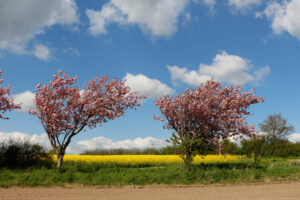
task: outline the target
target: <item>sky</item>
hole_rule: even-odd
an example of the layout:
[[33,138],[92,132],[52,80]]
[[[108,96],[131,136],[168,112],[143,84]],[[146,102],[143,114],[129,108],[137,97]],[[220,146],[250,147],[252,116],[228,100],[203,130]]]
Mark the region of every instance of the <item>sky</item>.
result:
[[131,148],[160,147],[167,145],[165,140],[171,136],[172,130],[163,130],[163,123],[152,119],[152,115],[160,115],[160,111],[154,104],[154,99],[168,94],[173,95],[179,94],[187,88],[195,88],[207,80],[213,78],[225,85],[241,84],[246,92],[255,87],[257,95],[265,97],[265,102],[251,106],[249,110],[253,115],[247,118],[248,124],[254,124],[259,132],[258,126],[269,114],[280,113],[296,128],[294,134],[288,138],[292,141],[300,141],[300,77],[300,0],[126,0],[13,0],[0,0],[0,68],[3,72],[4,81],[1,86],[11,85],[15,101],[22,104],[22,110],[6,113],[10,120],[0,120],[0,136],[2,140],[9,138],[26,138],[50,148],[47,136],[39,121],[35,116],[29,115],[27,111],[34,108],[33,103],[35,88],[38,83],[47,84],[60,69],[72,76],[78,75],[77,85],[81,87],[87,81],[97,76],[101,77],[105,75],[122,80],[135,91],[149,96],[138,110],[128,110],[124,116],[94,129],[87,129],[74,137],[67,151],[70,154],[77,154],[87,150],[98,148]]

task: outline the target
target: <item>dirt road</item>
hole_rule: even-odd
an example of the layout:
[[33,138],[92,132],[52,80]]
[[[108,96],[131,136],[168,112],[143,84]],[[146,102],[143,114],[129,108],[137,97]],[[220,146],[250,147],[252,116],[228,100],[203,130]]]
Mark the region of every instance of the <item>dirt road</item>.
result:
[[98,199],[105,200],[117,200],[121,199],[128,200],[166,200],[170,199],[175,200],[219,200],[217,199],[226,200],[300,200],[300,182],[295,183],[266,184],[258,185],[243,185],[221,186],[156,186],[134,187],[114,187],[110,188],[92,187],[50,188],[18,188],[0,189],[0,200],[61,200],[59,199],[68,200],[94,200]]

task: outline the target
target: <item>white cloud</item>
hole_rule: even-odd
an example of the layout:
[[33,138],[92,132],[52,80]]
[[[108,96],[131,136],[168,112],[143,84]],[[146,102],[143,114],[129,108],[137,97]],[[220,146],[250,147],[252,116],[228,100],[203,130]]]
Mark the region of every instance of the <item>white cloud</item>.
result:
[[17,94],[13,96],[14,100],[14,102],[18,104],[21,103],[21,107],[20,111],[26,112],[30,110],[34,110],[35,106],[34,105],[35,94],[30,91],[25,91],[25,92]]
[[130,87],[133,92],[138,92],[139,94],[146,95],[151,98],[154,98],[174,93],[174,90],[169,87],[165,84],[161,83],[159,80],[155,79],[151,79],[146,76],[142,74],[135,75],[128,73],[127,73],[123,80],[126,80],[125,84]]
[[228,5],[234,8],[234,10],[241,11],[245,11],[251,9],[252,7],[260,5],[262,2],[262,0],[229,0],[228,3]]
[[300,142],[300,133],[296,133],[292,134],[288,136],[288,140],[295,143],[298,142]]
[[272,24],[271,26],[275,34],[280,34],[285,31],[286,31],[292,35],[300,40],[300,11],[299,13],[300,7],[300,1],[298,0],[293,0],[289,1],[285,1],[281,4],[275,1],[273,1],[269,2],[266,8],[263,12],[257,13],[256,14],[257,17],[262,17],[264,14],[270,21],[271,19]]
[[216,4],[216,0],[202,0],[203,3],[211,10],[213,10]]
[[[83,140],[78,142],[74,144],[69,145],[66,150],[66,154],[78,154],[82,153],[87,150],[102,149],[115,149],[119,148],[130,149],[138,149],[153,148],[151,147],[157,148],[161,148],[167,146],[171,144],[164,140],[151,137],[141,138],[140,137],[132,140],[127,140],[113,141],[110,139],[103,137],[96,137],[89,140]],[[9,139],[18,140],[22,140],[26,139],[30,142],[35,144],[39,144],[47,149],[51,149],[51,147],[47,134],[35,135],[30,135],[26,133],[18,132],[11,132],[7,133],[3,132],[0,132],[0,142],[4,141],[8,141]]]
[[191,21],[191,16],[189,12],[186,12],[184,16],[184,20],[183,20],[182,24],[185,25],[189,22]]
[[50,57],[50,51],[46,46],[42,45],[35,45],[34,49],[33,54],[40,59],[44,60],[48,60]]
[[4,132],[0,132],[0,142],[5,141],[9,141],[10,139],[15,140],[27,140],[32,143],[35,144],[39,144],[47,149],[50,149],[51,146],[48,138],[47,134],[43,133],[45,134],[38,135],[34,134],[35,135],[30,135],[25,133],[19,132],[7,132],[9,133]]
[[171,77],[174,85],[177,80],[179,80],[190,85],[192,85],[197,86],[206,81],[211,79],[211,77],[209,76],[203,75],[199,75],[199,73],[198,72],[194,70],[188,71],[188,69],[184,67],[185,68],[180,68],[177,66],[170,66],[168,65],[167,67],[170,73],[171,73]]
[[180,68],[177,66],[167,66],[171,74],[171,77],[174,84],[178,80],[193,86],[198,86],[202,83],[213,78],[217,81],[232,84],[245,84],[249,82],[257,82],[262,81],[265,76],[271,71],[268,65],[264,67],[256,70],[251,73],[251,69],[253,69],[253,65],[251,65],[249,60],[243,58],[236,55],[229,55],[226,51],[222,51],[222,53],[216,55],[211,65],[204,64],[200,64],[198,71],[193,70],[189,70],[186,68]]
[[[38,0],[40,1],[32,0],[13,0],[15,1],[7,0],[2,0],[0,3],[0,50],[4,50],[15,53],[20,54],[33,54],[27,51],[28,44],[36,35],[41,34],[48,28],[56,24],[66,25],[70,25],[79,22],[79,18],[77,14],[77,7],[74,0]],[[45,57],[41,56],[40,58],[44,59]]]
[[67,48],[62,50],[63,53],[71,56],[75,55],[76,56],[80,56],[80,53],[78,49],[74,48]]
[[141,138],[137,138],[133,140],[127,140],[115,141],[115,142],[110,139],[100,136],[102,137],[96,137],[90,140],[85,140],[77,142],[75,146],[71,146],[67,152],[69,154],[79,154],[87,150],[102,149],[116,149],[120,148],[127,149],[138,149],[153,148],[151,147],[157,148],[161,148],[171,144],[167,143],[165,140],[151,137]]
[[136,25],[145,32],[150,34],[154,36],[169,36],[177,31],[178,18],[183,12],[189,0],[122,0],[110,0],[109,2],[103,5],[100,11],[97,11],[89,9],[86,10],[86,14],[90,21],[90,26],[89,30],[91,34],[95,35],[108,33],[107,32],[106,26],[112,23],[116,23],[122,25]]

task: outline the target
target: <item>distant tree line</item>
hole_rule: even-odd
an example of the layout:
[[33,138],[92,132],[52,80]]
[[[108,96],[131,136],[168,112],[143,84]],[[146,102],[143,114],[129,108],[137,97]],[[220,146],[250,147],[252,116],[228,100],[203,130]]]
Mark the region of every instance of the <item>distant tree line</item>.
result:
[[[300,156],[300,142],[294,143],[289,141],[287,138],[294,130],[294,126],[287,124],[287,120],[283,118],[280,113],[270,115],[261,123],[259,125],[261,132],[260,134],[251,138],[246,139],[242,140],[239,144],[233,140],[228,139],[224,139],[219,145],[206,145],[205,147],[201,146],[202,154],[217,154],[221,153],[224,155],[228,154],[241,155],[247,155],[247,157],[252,157],[256,156],[265,157],[295,157]],[[182,149],[181,145],[174,145],[158,149],[157,148],[135,149],[98,149],[85,151],[82,155],[181,155],[185,149]]]
[[140,149],[136,148],[128,149],[121,148],[113,149],[100,149],[88,150],[83,152],[82,155],[179,155],[180,153],[179,147],[177,146],[166,146],[168,147],[158,148],[150,148]]
[[[258,139],[253,139],[243,140],[239,145],[227,139],[221,142],[222,154],[224,155],[228,154],[241,155],[247,155],[247,157],[253,157],[256,152],[262,157],[295,157],[300,156],[300,142],[295,143],[291,142],[286,139],[280,139],[276,141],[277,146],[275,149],[275,142],[272,140],[265,136]],[[88,150],[83,152],[82,155],[179,155],[182,153],[179,146],[174,145],[161,148],[157,148],[135,149],[124,149],[120,148],[116,149],[102,149]],[[219,154],[219,147],[213,146],[204,152],[204,154]]]

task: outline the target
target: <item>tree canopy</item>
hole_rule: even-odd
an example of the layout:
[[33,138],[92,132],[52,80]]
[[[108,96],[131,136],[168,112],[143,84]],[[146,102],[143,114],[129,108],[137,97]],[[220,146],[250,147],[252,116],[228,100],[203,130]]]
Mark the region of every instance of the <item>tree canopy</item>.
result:
[[101,78],[97,77],[86,83],[83,89],[74,86],[78,76],[72,77],[59,71],[47,85],[42,86],[39,83],[36,88],[35,102],[36,110],[29,112],[34,115],[35,115],[40,119],[52,146],[56,151],[58,158],[58,168],[60,168],[66,149],[70,142],[72,137],[76,135],[86,127],[95,128],[98,123],[100,126],[110,120],[121,117],[128,108],[136,108],[141,105],[137,102],[144,96],[138,96],[134,93],[130,92],[130,88],[124,84],[126,82],[114,79],[110,82],[107,76]]

